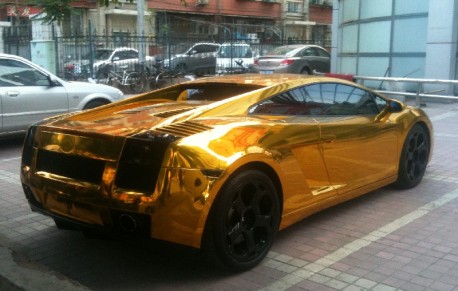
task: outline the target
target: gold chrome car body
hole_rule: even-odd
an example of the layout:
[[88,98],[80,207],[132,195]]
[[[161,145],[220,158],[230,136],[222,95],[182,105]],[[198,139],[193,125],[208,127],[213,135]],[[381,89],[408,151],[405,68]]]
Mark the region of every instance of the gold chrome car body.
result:
[[[21,170],[21,181],[32,209],[54,217],[57,221],[73,222],[81,226],[98,228],[122,233],[142,235],[194,247],[200,248],[208,217],[215,200],[231,177],[247,169],[256,169],[266,174],[274,185],[280,204],[280,230],[320,210],[397,181],[399,168],[404,142],[415,124],[424,127],[430,146],[432,142],[432,125],[423,111],[380,96],[351,82],[321,77],[306,77],[298,75],[235,75],[202,79],[147,93],[90,111],[48,119],[31,127],[25,142]],[[284,113],[275,113],[267,99],[292,89],[310,85],[331,84],[366,90],[384,104],[377,113],[356,115]],[[428,147],[426,160],[431,152]]]

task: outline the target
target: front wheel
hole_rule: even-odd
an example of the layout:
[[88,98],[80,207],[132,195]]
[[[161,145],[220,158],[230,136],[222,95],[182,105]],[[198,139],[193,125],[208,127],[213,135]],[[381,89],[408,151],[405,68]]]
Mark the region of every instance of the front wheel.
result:
[[407,136],[402,149],[399,165],[398,178],[395,185],[403,189],[407,189],[415,187],[422,179],[426,170],[430,151],[430,143],[429,136],[425,128],[417,123],[410,131]]
[[271,247],[279,227],[280,217],[280,210],[278,194],[270,178],[262,172],[257,170],[246,170],[235,175],[224,187],[218,195],[211,209],[206,225],[202,248],[207,258],[216,263],[232,271],[241,271],[249,269],[257,265],[266,255]]

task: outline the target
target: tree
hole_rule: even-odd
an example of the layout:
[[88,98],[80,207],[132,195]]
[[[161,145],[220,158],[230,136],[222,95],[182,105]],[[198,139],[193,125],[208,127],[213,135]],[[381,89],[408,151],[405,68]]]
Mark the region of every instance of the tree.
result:
[[33,3],[37,6],[42,7],[44,14],[40,19],[45,23],[49,24],[56,21],[59,25],[64,19],[68,19],[73,12],[73,8],[69,4],[72,0],[34,0]]

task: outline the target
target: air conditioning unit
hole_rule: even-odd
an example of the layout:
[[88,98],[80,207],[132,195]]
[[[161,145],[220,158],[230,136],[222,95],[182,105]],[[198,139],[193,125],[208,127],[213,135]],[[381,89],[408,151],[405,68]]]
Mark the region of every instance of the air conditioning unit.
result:
[[203,6],[208,4],[208,0],[196,0],[196,6]]

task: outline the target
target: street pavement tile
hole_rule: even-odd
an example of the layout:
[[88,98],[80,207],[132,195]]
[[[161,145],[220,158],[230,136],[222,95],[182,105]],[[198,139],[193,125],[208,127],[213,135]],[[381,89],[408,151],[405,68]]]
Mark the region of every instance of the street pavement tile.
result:
[[393,290],[458,290],[458,163],[458,156],[452,150],[458,148],[458,103],[428,103],[424,109],[430,114],[435,130],[435,141],[433,157],[422,183],[414,189],[400,191],[392,187],[386,187],[314,215],[279,233],[271,251],[260,265],[244,273],[231,274],[205,265],[193,251],[159,243],[148,244],[111,240],[87,239],[79,232],[58,230],[50,218],[31,212],[22,191],[19,176],[21,141],[0,143],[0,247],[10,248],[22,262],[32,269],[46,270],[43,274],[59,274],[59,278],[77,283],[92,290],[125,290],[130,288],[140,290],[356,290],[388,291]]

